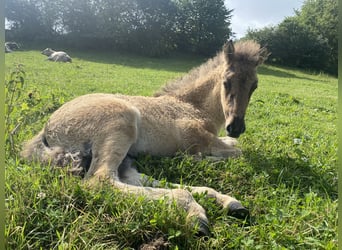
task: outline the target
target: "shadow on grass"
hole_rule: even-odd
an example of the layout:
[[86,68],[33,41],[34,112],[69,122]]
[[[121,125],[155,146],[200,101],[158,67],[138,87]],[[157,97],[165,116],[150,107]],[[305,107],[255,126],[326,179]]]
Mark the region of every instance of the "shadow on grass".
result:
[[308,161],[304,161],[300,159],[295,159],[287,156],[281,157],[270,158],[260,155],[260,152],[252,151],[244,152],[244,156],[247,161],[253,168],[253,172],[259,173],[263,172],[268,175],[268,182],[272,185],[278,186],[283,183],[286,187],[300,190],[303,194],[311,191],[316,193],[321,196],[327,196],[334,200],[336,200],[338,196],[337,187],[337,174],[333,170],[322,172],[325,170],[320,170],[318,166],[314,166]]
[[147,68],[155,70],[161,70],[175,72],[187,72],[194,67],[198,66],[207,60],[202,57],[193,55],[175,54],[165,56],[161,57],[149,57],[126,53],[114,52],[92,51],[88,51],[84,52],[80,51],[74,51],[72,56],[76,59],[92,62],[99,63],[120,65],[129,67],[138,68],[142,69]]
[[[109,52],[99,51],[73,51],[73,57],[81,60],[99,63],[119,65],[142,69],[147,68],[155,70],[161,70],[175,72],[181,72],[185,73],[195,67],[199,66],[212,57],[206,58],[198,55],[175,53],[160,57],[151,57],[127,53],[128,52],[122,52],[113,51]],[[294,69],[288,68],[288,72],[283,66],[281,69],[276,66],[273,67],[268,65],[265,65],[258,68],[258,73],[262,75],[269,75],[282,78],[293,78],[313,81],[316,82],[322,82],[322,80],[318,80],[313,78],[301,76],[289,72]],[[303,72],[303,74],[308,74],[308,72]]]
[[[243,155],[244,159],[242,165],[235,165],[228,170],[232,175],[237,177],[233,182],[240,187],[242,193],[244,188],[248,193],[256,180],[253,178],[259,178],[260,174],[264,173],[267,185],[275,187],[283,185],[290,190],[298,190],[303,195],[310,192],[314,192],[321,197],[329,197],[333,200],[336,200],[338,196],[337,187],[337,173],[333,168],[329,169],[324,169],[305,160],[298,158],[292,158],[286,155],[278,157],[272,156],[268,157],[257,151],[246,150]],[[192,185],[203,185],[203,179],[214,184],[216,181],[218,171],[227,171],[227,163],[223,162],[218,162],[211,164],[205,161],[197,161],[189,157],[180,156],[175,158],[163,157],[141,156],[135,160],[139,171],[160,180],[165,177],[168,182],[175,183],[183,182]],[[216,166],[209,169],[206,164]]]
[[[118,65],[142,69],[146,68],[156,70],[161,70],[173,72],[185,73],[195,67],[199,66],[212,57],[206,58],[200,55],[188,54],[177,52],[167,55],[159,57],[150,57],[127,52],[95,50],[86,50],[70,49],[65,51],[74,59],[75,64],[85,61],[89,62],[114,65]],[[269,75],[282,78],[294,78],[320,82],[325,81],[307,77],[303,77],[293,73],[288,73],[293,69],[284,67],[282,66],[264,65],[258,68],[258,73],[261,75]],[[25,51],[36,50],[41,51],[43,47],[41,45],[39,48],[35,47],[26,47],[28,48],[17,50],[20,51]],[[303,71],[303,74],[310,74],[307,72]]]
[[[300,79],[313,81],[317,82],[321,80],[319,80],[311,78],[299,76],[295,74],[282,70],[276,68],[270,67],[267,64],[266,66],[262,66],[258,68],[258,73],[262,75],[269,75],[282,78],[295,78]],[[287,69],[283,67],[282,67],[282,69]]]
[[33,46],[26,46],[17,51],[25,52],[28,51],[36,51],[39,53],[47,47],[49,47],[55,50],[62,50],[68,53],[72,57],[74,65],[83,61],[103,64],[118,65],[143,69],[147,68],[155,70],[161,70],[175,72],[187,72],[191,69],[200,65],[209,59],[202,56],[177,52],[171,54],[158,57],[150,57],[123,51],[110,51],[90,49],[81,50],[79,49],[63,49],[56,46],[41,46],[35,45]]

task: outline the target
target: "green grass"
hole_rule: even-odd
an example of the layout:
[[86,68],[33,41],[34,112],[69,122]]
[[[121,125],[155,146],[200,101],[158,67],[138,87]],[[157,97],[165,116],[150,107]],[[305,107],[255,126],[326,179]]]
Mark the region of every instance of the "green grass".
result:
[[206,209],[211,224],[212,236],[207,240],[195,237],[195,230],[186,224],[184,211],[162,200],[152,202],[141,197],[127,196],[105,185],[101,188],[87,189],[79,178],[68,176],[63,169],[51,171],[49,167],[24,163],[18,156],[21,143],[39,131],[51,113],[63,103],[79,95],[94,92],[117,92],[133,95],[150,95],[167,81],[183,74],[193,67],[201,63],[204,59],[179,55],[161,59],[155,59],[115,53],[70,52],[74,60],[72,64],[50,63],[37,51],[21,51],[6,55],[6,81],[10,81],[10,74],[17,64],[23,64],[25,73],[23,87],[18,85],[16,91],[22,95],[12,104],[14,108],[10,115],[8,131],[12,141],[8,140],[5,146],[10,149],[6,157],[6,229],[5,233],[7,249],[137,249],[145,243],[162,238],[162,245],[171,249],[337,249],[337,137],[336,133],[337,113],[337,79],[324,75],[315,75],[297,70],[266,65],[259,68],[259,87],[253,96],[246,117],[247,132],[238,139],[244,154],[241,158],[212,163],[205,160],[198,162],[185,155],[169,158],[154,158],[142,155],[137,165],[141,171],[160,179],[194,185],[207,185],[225,193],[232,194],[251,210],[252,224],[246,225],[228,216],[210,200],[200,196],[196,198]]

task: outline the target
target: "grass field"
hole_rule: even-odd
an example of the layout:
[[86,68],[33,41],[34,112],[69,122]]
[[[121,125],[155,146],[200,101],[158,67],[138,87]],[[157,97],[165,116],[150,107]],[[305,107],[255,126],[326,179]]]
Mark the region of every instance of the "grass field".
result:
[[266,65],[259,68],[259,87],[251,99],[246,118],[247,131],[238,139],[243,153],[242,157],[219,162],[196,161],[189,156],[179,154],[173,158],[153,158],[149,156],[142,156],[137,163],[140,170],[159,179],[193,185],[207,185],[225,193],[232,194],[251,210],[252,224],[246,224],[228,216],[210,200],[198,196],[199,203],[205,207],[211,224],[212,238],[196,238],[194,229],[186,225],[184,211],[161,200],[152,202],[140,197],[124,195],[105,184],[101,189],[85,189],[81,179],[67,175],[63,169],[51,171],[49,167],[26,163],[18,158],[21,143],[39,131],[52,112],[65,102],[79,95],[95,92],[123,93],[133,95],[150,95],[167,81],[183,74],[203,62],[202,58],[179,55],[160,59],[141,57],[116,53],[72,52],[73,64],[50,63],[37,51],[20,51],[6,55],[6,86],[8,90],[6,104],[6,181],[5,185],[6,227],[6,249],[154,249],[190,249],[337,249],[337,79],[321,74],[317,75],[295,70]]

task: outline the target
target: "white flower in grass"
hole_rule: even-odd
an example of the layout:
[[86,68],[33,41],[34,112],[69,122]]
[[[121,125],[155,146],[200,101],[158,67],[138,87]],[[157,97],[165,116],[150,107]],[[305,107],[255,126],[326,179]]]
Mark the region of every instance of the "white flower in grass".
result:
[[294,144],[298,145],[302,144],[302,140],[299,138],[294,138],[293,143],[294,141]]
[[37,198],[40,199],[44,199],[46,197],[46,193],[42,192],[40,192],[37,194]]

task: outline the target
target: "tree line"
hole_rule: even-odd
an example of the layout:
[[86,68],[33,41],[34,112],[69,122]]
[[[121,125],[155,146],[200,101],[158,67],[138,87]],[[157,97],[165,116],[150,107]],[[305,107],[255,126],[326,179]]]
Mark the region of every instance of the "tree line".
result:
[[6,34],[7,39],[30,43],[57,42],[66,46],[84,49],[94,48],[101,49],[122,49],[153,56],[163,55],[175,50],[210,55],[217,51],[227,38],[231,37],[232,33],[230,28],[231,12],[224,4],[224,0],[124,0],[12,0],[5,2],[5,15],[9,28]]
[[245,39],[254,39],[263,45],[267,45],[272,54],[270,55],[269,60],[274,63],[295,67],[304,68],[327,72],[336,75],[338,70],[338,8],[337,0],[306,0],[303,4],[300,10],[295,11],[295,15],[284,19],[280,24],[276,26],[263,28],[258,30],[249,30],[246,35]]

